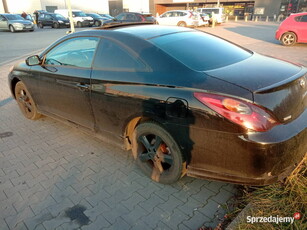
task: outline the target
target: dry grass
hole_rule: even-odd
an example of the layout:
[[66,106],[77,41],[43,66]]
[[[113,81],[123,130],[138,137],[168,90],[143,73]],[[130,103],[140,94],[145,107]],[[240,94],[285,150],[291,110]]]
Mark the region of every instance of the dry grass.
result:
[[271,230],[296,230],[307,229],[306,212],[307,206],[307,166],[306,168],[307,160],[306,155],[304,159],[301,163],[288,178],[284,182],[276,183],[272,185],[258,188],[252,192],[248,192],[243,196],[244,202],[251,202],[253,207],[251,216],[256,217],[264,216],[265,217],[273,216],[286,217],[293,217],[293,213],[299,212],[302,216],[300,220],[294,220],[294,224],[286,223],[281,223],[277,224],[273,223],[257,223],[251,224],[244,220],[239,225],[237,229],[242,230],[264,230],[262,229]]

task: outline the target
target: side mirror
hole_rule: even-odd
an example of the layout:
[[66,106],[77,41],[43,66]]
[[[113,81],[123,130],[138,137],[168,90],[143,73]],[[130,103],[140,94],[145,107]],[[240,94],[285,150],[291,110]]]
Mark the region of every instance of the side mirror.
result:
[[25,60],[25,61],[28,66],[33,66],[42,64],[41,63],[41,61],[38,55],[34,55],[29,57]]

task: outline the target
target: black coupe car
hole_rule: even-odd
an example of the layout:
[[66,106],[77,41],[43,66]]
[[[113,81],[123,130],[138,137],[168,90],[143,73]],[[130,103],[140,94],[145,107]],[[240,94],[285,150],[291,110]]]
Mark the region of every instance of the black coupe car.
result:
[[68,35],[51,45],[39,55],[28,57],[26,61],[15,66],[8,76],[10,88],[23,114],[29,119],[38,119],[42,114],[61,119],[98,135],[102,134],[122,142],[127,150],[132,149],[132,153],[137,163],[147,176],[161,183],[172,183],[185,175],[244,184],[264,185],[272,183],[287,176],[302,159],[307,151],[307,106],[306,68],[252,52],[215,36],[191,29],[178,27],[166,27],[154,25],[140,25],[136,26],[120,26],[112,28],[82,31]]

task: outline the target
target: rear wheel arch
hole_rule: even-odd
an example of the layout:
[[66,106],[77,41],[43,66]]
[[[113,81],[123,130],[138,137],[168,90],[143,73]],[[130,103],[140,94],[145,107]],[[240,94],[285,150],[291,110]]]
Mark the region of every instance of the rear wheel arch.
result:
[[165,184],[170,184],[175,182],[185,175],[187,171],[187,162],[183,152],[173,135],[162,125],[154,121],[148,121],[141,123],[135,127],[132,138],[132,154],[136,163],[144,173],[154,181]]
[[123,136],[125,137],[124,144],[126,150],[128,150],[132,149],[132,142],[133,134],[137,126],[143,123],[147,122],[151,122],[156,124],[160,126],[168,132],[169,132],[172,137],[173,137],[180,147],[181,150],[184,157],[184,158],[187,162],[188,163],[190,159],[189,154],[187,154],[184,150],[184,149],[179,143],[176,137],[163,125],[161,120],[157,120],[149,117],[141,116],[137,116],[139,117],[135,117],[128,122],[124,127]]
[[[287,31],[283,33],[282,33],[279,39],[282,44],[286,46],[290,46],[295,44],[297,41],[298,37],[296,33],[297,32],[291,31]],[[293,35],[294,37],[294,42],[292,43],[286,44],[286,42],[285,44],[283,40],[285,36],[286,36],[289,35]]]
[[177,23],[177,27],[178,26],[186,27],[187,25],[188,24],[184,21],[180,21]]
[[124,132],[125,141],[124,146],[125,144],[125,149],[130,150],[132,147],[132,139],[133,133],[136,127],[140,124],[147,121],[151,121],[151,119],[150,118],[144,117],[139,116],[132,119],[125,125]]

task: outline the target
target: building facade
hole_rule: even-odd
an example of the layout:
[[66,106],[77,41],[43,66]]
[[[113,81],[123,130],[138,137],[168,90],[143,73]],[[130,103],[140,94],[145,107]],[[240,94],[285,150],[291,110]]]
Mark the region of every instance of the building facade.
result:
[[[3,0],[0,3],[0,13],[22,13],[23,11],[28,13],[32,13],[36,10],[45,10],[49,12],[53,12],[57,9],[63,9],[67,8],[67,2],[64,0]],[[88,12],[105,13],[109,13],[109,0],[70,0],[73,9],[79,9]]]
[[235,17],[242,18],[245,16],[249,16],[251,18],[255,16],[263,17],[264,18],[268,17],[272,18],[276,18],[280,15],[288,16],[291,13],[307,11],[307,0],[256,0],[252,1],[240,0],[154,0],[155,8],[155,13],[161,14],[169,10],[195,10],[198,8],[215,7],[219,6],[224,8],[226,15],[228,15],[230,19]]

